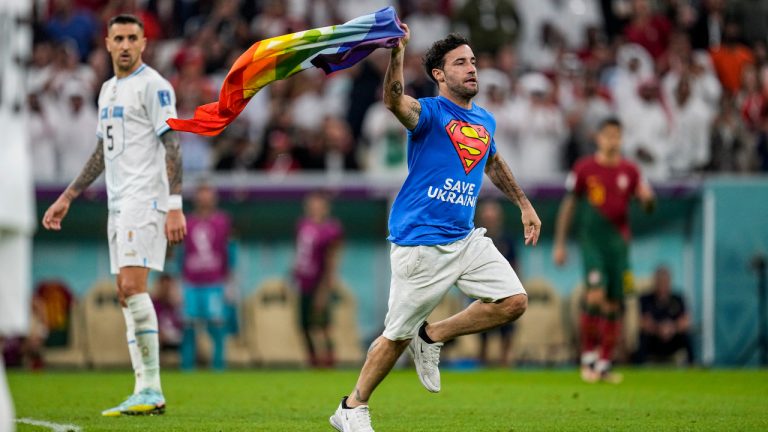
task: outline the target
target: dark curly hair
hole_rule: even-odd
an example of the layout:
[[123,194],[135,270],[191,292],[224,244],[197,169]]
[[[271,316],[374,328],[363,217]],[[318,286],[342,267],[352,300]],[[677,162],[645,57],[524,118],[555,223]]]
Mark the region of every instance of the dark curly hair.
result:
[[445,54],[462,45],[469,45],[469,40],[459,33],[451,33],[444,39],[436,41],[428,50],[424,55],[423,62],[425,70],[430,79],[431,79],[436,83],[438,82],[432,74],[432,69],[443,69],[445,62]]

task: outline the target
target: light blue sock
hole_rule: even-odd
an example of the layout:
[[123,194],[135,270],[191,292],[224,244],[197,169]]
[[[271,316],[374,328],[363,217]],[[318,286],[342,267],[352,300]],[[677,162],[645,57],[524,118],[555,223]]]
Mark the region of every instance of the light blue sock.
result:
[[208,332],[211,338],[213,347],[213,351],[212,368],[215,370],[223,370],[225,367],[225,352],[226,330],[223,323],[208,323]]
[[181,348],[181,368],[184,370],[193,370],[196,365],[196,332],[194,323],[189,323],[184,326]]

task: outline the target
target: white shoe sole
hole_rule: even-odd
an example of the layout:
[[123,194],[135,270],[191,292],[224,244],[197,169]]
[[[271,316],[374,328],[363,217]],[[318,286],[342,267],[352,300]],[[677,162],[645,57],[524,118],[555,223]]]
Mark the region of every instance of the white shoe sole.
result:
[[343,432],[343,428],[341,424],[337,422],[335,413],[334,415],[330,416],[329,421],[330,423],[337,431],[342,432]]

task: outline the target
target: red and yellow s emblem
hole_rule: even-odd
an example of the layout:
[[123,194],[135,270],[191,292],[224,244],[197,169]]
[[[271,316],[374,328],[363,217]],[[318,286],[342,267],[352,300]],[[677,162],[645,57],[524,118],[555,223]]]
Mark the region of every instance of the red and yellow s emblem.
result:
[[481,125],[471,124],[467,122],[456,120],[451,120],[445,127],[447,133],[460,159],[466,174],[470,172],[487,153],[490,143],[490,136],[486,129]]

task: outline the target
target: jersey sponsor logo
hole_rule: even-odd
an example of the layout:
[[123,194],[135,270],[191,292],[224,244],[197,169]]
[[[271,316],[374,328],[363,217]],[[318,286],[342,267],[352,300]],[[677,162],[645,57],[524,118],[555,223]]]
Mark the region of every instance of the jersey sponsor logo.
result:
[[106,107],[101,109],[100,118],[101,120],[105,120],[108,119],[109,111],[110,110]]
[[115,118],[123,118],[124,114],[124,107],[122,106],[114,106],[112,109],[112,117]]
[[161,107],[169,106],[171,104],[171,100],[170,91],[168,90],[160,90],[157,92],[158,96]]
[[460,159],[463,168],[466,174],[469,174],[479,163],[486,154],[488,150],[490,142],[490,136],[484,126],[453,119],[445,127],[447,133]]

